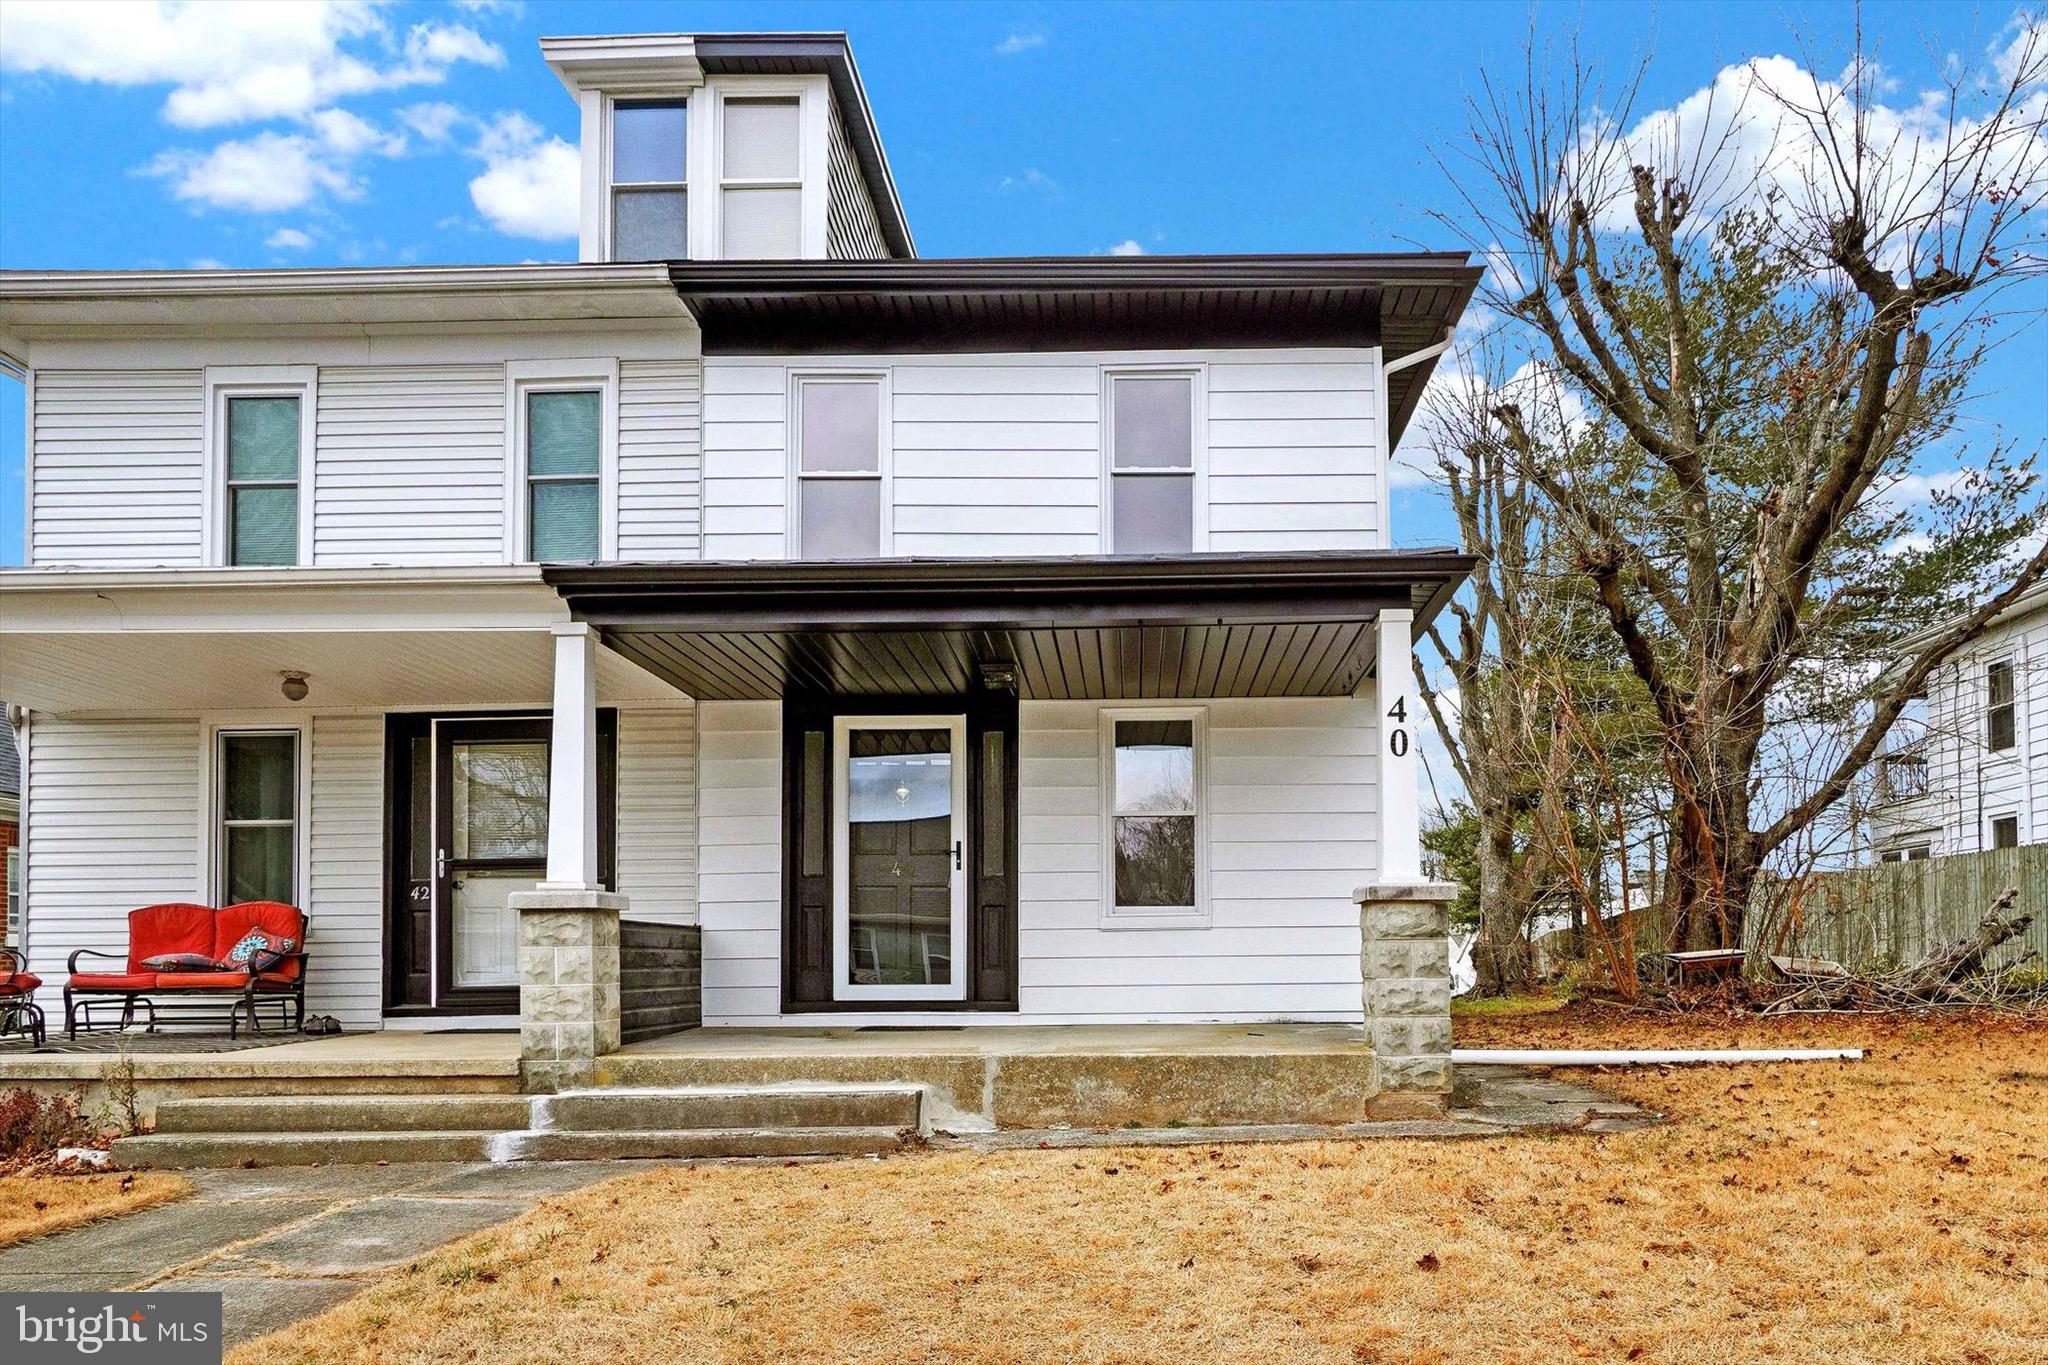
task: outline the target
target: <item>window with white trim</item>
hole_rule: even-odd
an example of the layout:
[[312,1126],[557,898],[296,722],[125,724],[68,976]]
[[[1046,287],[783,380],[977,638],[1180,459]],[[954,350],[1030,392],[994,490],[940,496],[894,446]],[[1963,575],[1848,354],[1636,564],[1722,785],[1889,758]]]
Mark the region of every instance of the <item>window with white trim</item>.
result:
[[1138,372],[1110,374],[1107,383],[1109,549],[1116,554],[1180,554],[1195,549],[1196,423],[1195,375],[1188,373]]
[[797,98],[749,98],[726,98],[721,102],[720,183],[721,227],[721,259],[794,259],[802,256],[802,105]]
[[251,393],[227,395],[222,420],[224,443],[226,563],[237,566],[292,566],[300,561],[300,486],[304,412],[299,394]]
[[687,104],[680,100],[619,100],[611,105],[611,156],[609,194],[611,260],[623,262],[676,259],[688,256]]
[[1986,690],[1986,748],[1993,753],[2013,749],[2016,744],[2017,717],[2014,664],[2012,660],[2006,659],[1987,663],[1985,674]]
[[1989,821],[1989,845],[1993,850],[2018,848],[2019,844],[2019,819],[2017,814],[2006,814],[1992,817]]
[[218,824],[216,894],[221,905],[261,900],[296,904],[297,889],[299,733],[295,730],[223,730],[217,734],[215,804]]
[[1104,923],[1129,925],[1205,923],[1208,915],[1204,786],[1205,712],[1199,708],[1104,710],[1102,718],[1101,749],[1104,795]]
[[535,562],[593,562],[601,557],[601,488],[604,396],[601,388],[523,386],[522,390],[527,519],[527,558]]
[[795,380],[793,437],[795,489],[794,517],[797,557],[810,560],[873,559],[884,554],[882,486],[883,383],[877,376],[819,376],[800,376]]

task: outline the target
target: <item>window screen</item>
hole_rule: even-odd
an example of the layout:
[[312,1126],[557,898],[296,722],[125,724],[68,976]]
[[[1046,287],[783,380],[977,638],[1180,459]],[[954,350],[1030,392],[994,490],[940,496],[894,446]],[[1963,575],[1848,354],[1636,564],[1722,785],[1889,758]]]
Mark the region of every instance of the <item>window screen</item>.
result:
[[881,383],[871,379],[800,379],[797,408],[797,533],[799,557],[807,559],[871,559],[881,555]]
[[799,100],[793,99],[726,99],[722,105],[722,165],[721,170],[722,256],[728,259],[793,259],[802,256],[801,121]]
[[1111,378],[1109,399],[1111,551],[1122,554],[1179,554],[1194,548],[1194,380],[1187,375],[1122,375]]
[[685,103],[673,101],[633,101],[613,104],[611,185],[612,259],[622,261],[677,259],[687,256],[687,172],[686,149],[687,111]]
[[294,396],[233,397],[227,401],[227,511],[230,565],[292,566],[298,559],[298,513],[301,441],[301,400]]
[[529,491],[529,557],[536,562],[586,562],[598,559],[600,540],[600,455],[602,396],[597,390],[527,393],[526,397],[527,476]]
[[2019,843],[2019,823],[2017,815],[2006,815],[1993,818],[1990,822],[1991,845],[1992,849],[2007,849],[2016,848]]

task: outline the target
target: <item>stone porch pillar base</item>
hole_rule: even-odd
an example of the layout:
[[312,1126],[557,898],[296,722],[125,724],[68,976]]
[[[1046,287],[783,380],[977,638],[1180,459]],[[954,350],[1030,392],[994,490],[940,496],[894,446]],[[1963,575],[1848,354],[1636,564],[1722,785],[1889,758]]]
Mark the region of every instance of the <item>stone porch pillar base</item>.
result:
[[594,1085],[596,1058],[619,1049],[621,1038],[620,914],[627,906],[627,897],[613,892],[579,890],[540,890],[512,895],[509,902],[519,921],[521,1087],[531,1094]]
[[1364,1014],[1367,1036],[1373,1050],[1375,1096],[1368,1104],[1368,1114],[1376,1119],[1436,1116],[1446,1109],[1451,1089],[1451,990],[1447,909],[1461,889],[1449,883],[1400,882],[1368,885],[1354,893],[1361,909]]

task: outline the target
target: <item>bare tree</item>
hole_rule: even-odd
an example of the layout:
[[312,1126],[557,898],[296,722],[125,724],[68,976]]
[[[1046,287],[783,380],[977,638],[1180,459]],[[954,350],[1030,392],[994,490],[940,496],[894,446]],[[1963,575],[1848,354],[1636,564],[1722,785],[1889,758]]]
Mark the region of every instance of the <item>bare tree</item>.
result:
[[[1604,440],[1560,449],[1502,405],[1514,470],[1536,489],[1649,699],[1670,794],[1664,896],[1676,942],[1737,943],[1757,870],[1846,793],[1931,669],[2048,571],[2048,548],[2019,552],[2041,524],[2030,461],[2002,448],[1919,520],[1885,498],[1924,449],[1952,439],[1971,371],[2000,331],[1993,305],[2044,270],[2031,238],[2048,192],[2048,45],[2030,24],[1990,71],[1956,71],[1939,112],[1924,101],[1903,118],[1881,105],[1875,65],[1859,50],[1839,84],[1759,62],[1743,83],[1717,83],[1702,113],[1635,118],[1638,76],[1609,98],[1575,54],[1559,78],[1546,74],[1532,45],[1519,88],[1486,85],[1470,105],[1470,136],[1458,171],[1464,210],[1442,218],[1495,260],[1485,297],[1580,394]],[[1774,712],[1847,659],[1868,673],[1853,690],[1832,686],[1830,706],[1857,719],[1836,761],[1793,794],[1762,791],[1759,759]],[[1865,667],[1907,631],[1933,626],[1921,645],[1888,671]]]

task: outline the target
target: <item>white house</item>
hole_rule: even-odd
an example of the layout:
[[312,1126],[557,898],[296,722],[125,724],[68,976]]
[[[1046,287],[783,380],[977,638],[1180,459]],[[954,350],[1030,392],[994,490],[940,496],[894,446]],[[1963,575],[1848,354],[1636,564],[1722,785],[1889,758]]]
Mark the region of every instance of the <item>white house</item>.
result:
[[1896,861],[2048,842],[2048,585],[2039,585],[2016,599],[1976,640],[1939,664],[1929,679],[1926,696],[1899,723],[1876,765],[1871,845],[1878,861]]
[[582,259],[563,265],[0,275],[0,349],[28,382],[27,567],[0,572],[0,693],[18,703],[25,758],[26,948],[53,1005],[72,949],[122,950],[125,911],[157,901],[287,900],[311,914],[310,1007],[357,1029],[499,1019],[518,1006],[515,894],[540,886],[615,890],[634,919],[700,926],[706,1026],[1360,1020],[1360,885],[1418,880],[1409,643],[1470,566],[1454,551],[1393,549],[1387,460],[1481,271],[1462,254],[919,259],[848,46],[838,34],[546,39],[542,51],[582,109]]

